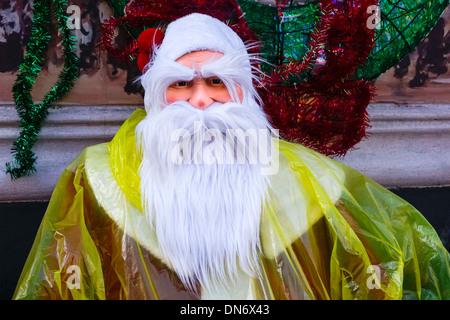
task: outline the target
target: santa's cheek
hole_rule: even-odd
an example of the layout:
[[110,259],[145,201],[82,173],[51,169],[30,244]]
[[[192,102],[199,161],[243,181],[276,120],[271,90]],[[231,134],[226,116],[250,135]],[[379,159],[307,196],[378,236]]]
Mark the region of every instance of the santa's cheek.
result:
[[180,90],[168,89],[166,93],[166,100],[168,104],[171,104],[178,101],[186,101],[188,100],[188,96],[185,92],[181,92],[185,90]]
[[168,98],[166,99],[168,104],[171,104],[177,101],[177,100],[174,99],[170,97],[166,97]]

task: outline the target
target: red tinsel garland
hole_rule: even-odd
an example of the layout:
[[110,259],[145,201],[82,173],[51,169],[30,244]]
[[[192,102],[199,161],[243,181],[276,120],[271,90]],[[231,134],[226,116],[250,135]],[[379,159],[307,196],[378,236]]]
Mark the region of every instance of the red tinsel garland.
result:
[[[280,134],[284,139],[300,143],[327,155],[343,155],[366,136],[366,130],[369,126],[366,108],[373,98],[375,90],[373,83],[363,80],[351,80],[352,76],[359,66],[364,64],[373,47],[375,34],[373,30],[367,28],[368,6],[377,4],[378,0],[344,1],[338,2],[330,0],[322,0],[321,5],[322,15],[314,33],[310,37],[309,50],[301,62],[292,62],[287,65],[277,66],[264,82],[264,89],[259,90],[264,102],[264,108],[275,127],[280,130]],[[309,68],[313,68],[313,77],[301,83],[292,85],[285,80]],[[321,65],[316,62],[321,50],[326,55],[325,64]]]
[[[369,6],[378,4],[378,0],[321,0],[321,16],[310,37],[309,48],[302,61],[293,61],[286,65],[277,66],[260,80],[263,86],[257,87],[264,102],[264,109],[276,129],[278,129],[282,138],[303,144],[327,155],[343,155],[365,137],[368,124],[366,108],[373,98],[375,89],[373,83],[363,80],[350,80],[357,69],[364,64],[374,45],[375,31],[366,27],[370,14],[366,12]],[[198,0],[189,1],[183,0],[171,0],[155,1],[135,0],[129,2],[125,8],[125,15],[121,18],[114,18],[104,23],[102,41],[104,48],[116,57],[125,61],[136,58],[139,53],[136,39],[125,50],[116,48],[114,41],[114,33],[117,26],[124,24],[134,27],[151,26],[157,24],[166,24],[189,13],[198,12],[208,14],[226,23],[245,41],[257,42],[257,36],[249,27],[237,2],[233,0],[212,1]],[[292,77],[308,70],[312,71],[311,77],[300,83],[293,83]],[[321,66],[318,60],[323,55],[326,62]]]

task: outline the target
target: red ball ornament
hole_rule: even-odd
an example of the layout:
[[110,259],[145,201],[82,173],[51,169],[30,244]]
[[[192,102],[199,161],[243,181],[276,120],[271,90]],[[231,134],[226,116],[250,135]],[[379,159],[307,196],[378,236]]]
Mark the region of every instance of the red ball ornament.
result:
[[151,55],[154,47],[161,44],[164,38],[164,33],[160,29],[154,28],[150,28],[143,31],[138,37],[137,46],[140,52],[137,61],[138,66],[141,71],[143,71],[145,66],[147,65],[150,60]]
[[147,64],[149,63],[150,59],[149,53],[144,53],[146,52],[139,54],[137,60],[137,64],[141,72],[143,72],[144,69]]

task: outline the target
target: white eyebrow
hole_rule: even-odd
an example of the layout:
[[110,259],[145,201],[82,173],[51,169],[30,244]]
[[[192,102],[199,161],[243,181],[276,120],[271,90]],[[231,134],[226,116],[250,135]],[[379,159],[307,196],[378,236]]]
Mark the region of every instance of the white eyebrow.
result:
[[226,53],[218,59],[206,64],[203,64],[200,70],[201,75],[206,78],[217,77],[221,79],[227,87],[231,97],[234,102],[239,102],[240,100],[236,89],[236,85],[239,86],[245,95],[253,90],[252,71],[248,55],[241,52],[243,51],[238,51],[231,53]]

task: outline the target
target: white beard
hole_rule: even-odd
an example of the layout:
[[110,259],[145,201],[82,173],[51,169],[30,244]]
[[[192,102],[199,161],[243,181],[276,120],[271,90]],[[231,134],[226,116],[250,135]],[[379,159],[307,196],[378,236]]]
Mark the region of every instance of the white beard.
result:
[[[247,160],[244,164],[221,164],[219,160],[212,164],[197,163],[199,153],[192,154],[187,158],[184,152],[184,162],[179,164],[174,162],[174,148],[180,148],[179,139],[173,139],[172,134],[182,129],[189,131],[189,137],[207,141],[209,129],[219,129],[223,134],[228,129],[264,129],[267,134],[266,138],[270,139],[270,125],[264,113],[257,106],[245,106],[233,103],[221,104],[216,103],[204,110],[198,110],[186,102],[179,102],[171,105],[141,121],[136,130],[143,158],[140,170],[142,200],[145,213],[156,233],[161,251],[169,265],[177,274],[185,286],[194,291],[197,283],[207,290],[213,289],[217,284],[228,285],[236,278],[239,269],[252,276],[258,272],[258,261],[260,249],[259,235],[261,214],[267,194],[268,183],[267,176],[261,173],[261,163],[252,163]],[[194,133],[194,129],[199,120],[202,124],[201,129]],[[237,149],[245,148],[245,145],[238,144]]]

